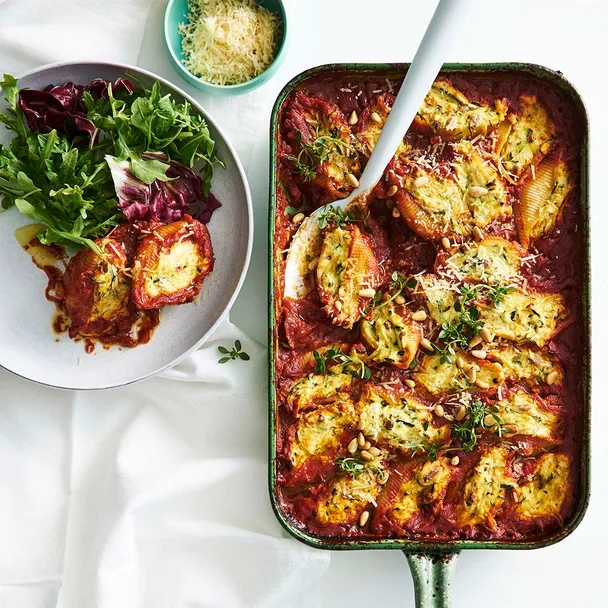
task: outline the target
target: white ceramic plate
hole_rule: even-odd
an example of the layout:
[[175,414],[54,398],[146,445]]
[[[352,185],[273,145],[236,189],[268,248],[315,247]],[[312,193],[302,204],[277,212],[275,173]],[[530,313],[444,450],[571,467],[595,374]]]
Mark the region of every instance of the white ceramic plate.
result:
[[[206,118],[219,155],[227,168],[216,167],[211,190],[222,203],[222,207],[215,211],[208,225],[215,255],[215,270],[205,281],[198,303],[164,308],[161,313],[161,320],[150,342],[132,349],[113,347],[106,351],[98,344],[92,354],[85,354],[83,342],[73,342],[66,334],[56,335],[51,326],[55,306],[45,299],[46,275],[34,266],[29,255],[21,248],[14,235],[16,229],[32,221],[12,209],[0,215],[0,366],[31,380],[56,387],[74,389],[99,389],[124,385],[150,376],[174,364],[181,358],[202,344],[225,316],[233,303],[243,282],[251,254],[253,227],[251,195],[243,169],[233,149],[214,122],[196,101],[169,82],[151,73],[132,66],[104,63],[71,63],[46,66],[28,73],[19,79],[20,87],[40,89],[50,84],[62,84],[69,80],[83,85],[96,78],[111,80],[132,74],[149,87],[156,79],[177,99],[185,98]],[[4,145],[10,140],[10,134],[2,128],[0,140]]]

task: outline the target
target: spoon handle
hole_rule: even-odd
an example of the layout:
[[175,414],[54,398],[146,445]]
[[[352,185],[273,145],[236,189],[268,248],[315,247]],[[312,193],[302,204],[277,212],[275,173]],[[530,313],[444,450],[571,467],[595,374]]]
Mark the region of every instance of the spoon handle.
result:
[[371,156],[361,177],[358,192],[366,192],[372,189],[382,176],[386,167],[394,155],[405,134],[409,128],[442,66],[448,49],[459,28],[461,29],[466,22],[462,14],[470,0],[440,0],[403,82]]

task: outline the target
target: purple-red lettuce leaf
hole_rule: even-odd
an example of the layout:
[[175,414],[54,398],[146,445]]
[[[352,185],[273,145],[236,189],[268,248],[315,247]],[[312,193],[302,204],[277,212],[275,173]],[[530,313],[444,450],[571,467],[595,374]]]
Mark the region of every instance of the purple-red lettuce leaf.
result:
[[[78,85],[72,82],[68,82],[61,86],[49,86],[42,90],[36,90],[24,89],[19,92],[18,104],[26,119],[29,127],[34,133],[48,133],[54,129],[59,133],[64,133],[70,140],[80,135],[86,140],[94,140],[96,135],[96,128],[94,124],[87,116],[87,110],[81,100],[85,90],[93,96],[108,99],[108,81],[97,79],[86,86]],[[118,79],[113,86],[113,90],[123,90],[130,94],[134,91],[134,86],[127,79]]]
[[[213,195],[204,196],[201,177],[190,168],[176,161],[168,161],[167,156],[162,153],[144,153],[141,159],[119,160],[109,155],[105,157],[112,175],[118,199],[118,206],[128,221],[141,220],[151,220],[168,223],[180,220],[187,212],[206,224],[209,220],[213,211],[221,205]],[[133,167],[137,163],[153,162],[165,166],[165,180],[156,179],[149,184],[139,178]]]

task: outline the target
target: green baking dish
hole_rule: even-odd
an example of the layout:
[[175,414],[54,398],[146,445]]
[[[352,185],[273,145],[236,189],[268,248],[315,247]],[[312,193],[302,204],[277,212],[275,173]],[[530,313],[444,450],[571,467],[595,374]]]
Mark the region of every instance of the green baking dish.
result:
[[270,245],[269,272],[269,486],[271,503],[278,520],[291,535],[312,547],[329,550],[400,549],[405,553],[413,575],[417,608],[445,608],[451,604],[451,581],[459,551],[466,549],[534,549],[554,544],[569,535],[580,523],[588,506],[590,491],[590,415],[591,381],[590,349],[591,345],[590,286],[589,202],[588,198],[589,132],[587,115],[582,99],[575,89],[560,73],[538,65],[517,63],[497,63],[493,64],[445,64],[442,74],[461,72],[476,74],[518,73],[532,76],[560,89],[571,99],[580,115],[582,138],[580,162],[580,209],[584,231],[583,239],[582,298],[583,354],[578,425],[579,455],[579,495],[571,518],[555,534],[536,540],[494,540],[484,541],[463,539],[436,542],[394,538],[381,539],[319,538],[298,528],[284,513],[277,497],[277,461],[276,432],[278,421],[277,409],[275,356],[277,351],[278,339],[275,330],[275,283],[274,260],[276,192],[279,185],[277,179],[277,148],[280,112],[287,97],[295,89],[300,88],[310,80],[337,74],[352,78],[363,77],[402,78],[409,64],[331,64],[310,69],[293,78],[280,93],[274,105],[270,127],[270,186],[269,231]]

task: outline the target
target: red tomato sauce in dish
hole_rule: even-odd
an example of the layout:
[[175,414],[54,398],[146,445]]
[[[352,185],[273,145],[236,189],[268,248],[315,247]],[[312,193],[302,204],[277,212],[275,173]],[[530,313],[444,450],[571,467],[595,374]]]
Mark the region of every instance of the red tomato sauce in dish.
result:
[[306,533],[325,538],[372,538],[530,540],[554,534],[571,517],[579,502],[583,346],[582,307],[583,228],[580,206],[580,162],[583,125],[573,101],[554,86],[531,77],[508,73],[474,75],[457,73],[439,77],[367,204],[347,214],[327,213],[321,222],[323,244],[306,257],[308,291],[284,298],[286,252],[302,218],[323,205],[348,195],[357,183],[397,94],[398,84],[384,78],[314,77],[287,96],[279,115],[276,206],[274,222],[275,364],[278,427],[276,433],[278,503],[287,518]]

